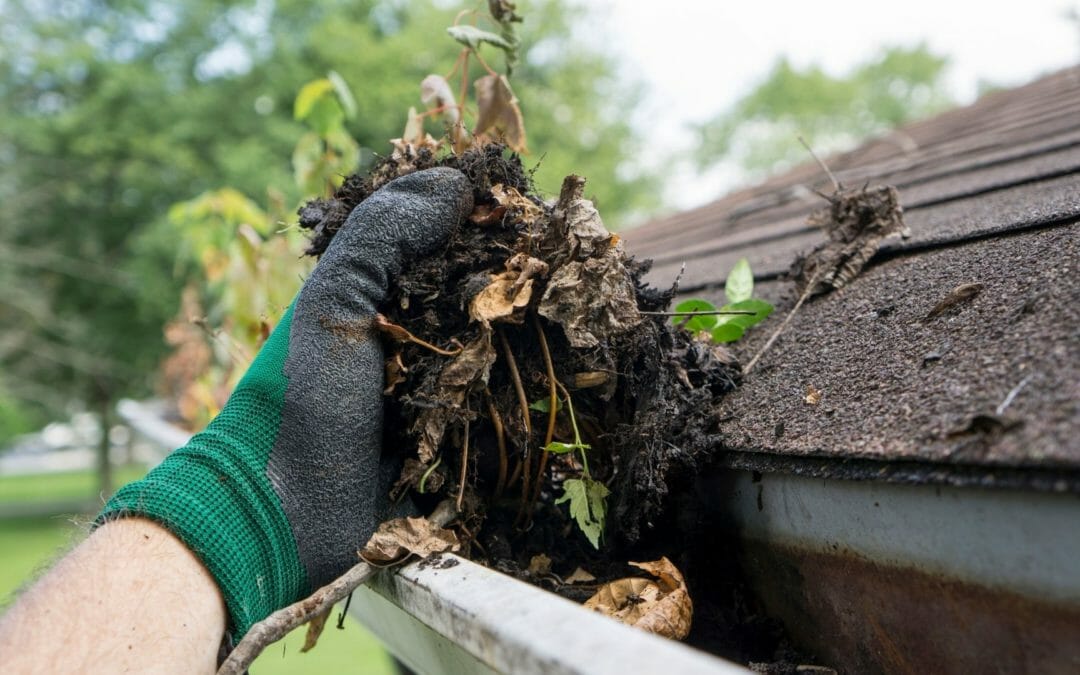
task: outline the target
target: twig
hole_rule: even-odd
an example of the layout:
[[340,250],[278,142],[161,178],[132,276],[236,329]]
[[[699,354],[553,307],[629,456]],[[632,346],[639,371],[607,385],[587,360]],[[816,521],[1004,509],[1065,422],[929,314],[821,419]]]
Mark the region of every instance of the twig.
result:
[[467,416],[464,421],[464,437],[462,445],[461,460],[461,467],[458,492],[456,500],[456,507],[459,512],[462,508],[467,473],[469,444],[470,421]]
[[1020,392],[1031,380],[1034,376],[1034,372],[1023,378],[1013,389],[1009,391],[1006,397],[996,409],[996,414],[1001,415],[1009,407]]
[[505,430],[499,412],[495,406],[489,389],[485,388],[485,397],[487,402],[489,415],[495,430],[497,446],[499,451],[499,470],[498,477],[494,493],[495,498],[501,497],[502,493],[506,486],[507,473],[508,469],[508,461],[505,437]]
[[279,610],[254,625],[237,645],[218,669],[217,675],[240,675],[246,672],[250,665],[264,648],[277,641],[315,616],[330,610],[338,602],[344,599],[373,576],[378,569],[362,561],[333,581],[319,589],[309,597]]
[[835,192],[841,192],[842,186],[828,167],[818,156],[804,138],[801,134],[798,135],[798,139],[832,182]]
[[[368,581],[380,569],[365,562],[360,562],[333,581],[320,588],[307,598],[278,610],[253,626],[236,646],[219,668],[216,675],[240,675],[246,672],[252,663],[266,647],[284,637],[290,632],[315,617],[332,609],[335,604],[349,596],[354,590]],[[443,500],[428,519],[440,527],[444,527],[458,515],[451,501]]]
[[764,345],[743,369],[743,374],[748,375],[760,359],[773,345],[780,335],[784,332],[796,313],[808,298],[817,284],[818,274],[815,274],[810,281],[795,305],[778,328],[773,333]]
[[716,315],[756,315],[755,311],[733,310],[704,310],[702,311],[687,311],[683,312],[671,311],[639,311],[639,314],[650,316],[671,316],[669,317]]
[[547,373],[550,397],[548,423],[536,479],[525,515],[526,521],[531,520],[531,515],[542,488],[544,475],[549,456],[547,447],[552,441],[555,428],[558,405],[557,384],[554,367],[546,337],[538,317],[534,315],[533,317],[538,336],[540,346]]

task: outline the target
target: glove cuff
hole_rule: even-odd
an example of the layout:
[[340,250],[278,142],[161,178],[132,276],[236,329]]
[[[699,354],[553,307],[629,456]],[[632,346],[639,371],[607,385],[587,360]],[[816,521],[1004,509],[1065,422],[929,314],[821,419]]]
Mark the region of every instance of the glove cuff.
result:
[[230,630],[237,640],[254,624],[277,609],[298,600],[309,588],[289,522],[266,472],[267,461],[279,429],[286,381],[281,369],[289,338],[290,308],[218,417],[201,433],[166,458],[142,480],[126,485],[107,503],[96,523],[127,516],[141,516],[158,522],[180,539],[201,561],[216,581],[230,613]]

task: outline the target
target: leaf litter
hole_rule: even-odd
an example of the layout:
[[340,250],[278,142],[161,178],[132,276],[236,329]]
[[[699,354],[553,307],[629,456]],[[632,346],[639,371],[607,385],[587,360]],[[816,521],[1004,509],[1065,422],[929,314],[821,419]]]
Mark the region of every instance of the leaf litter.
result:
[[[719,453],[717,403],[742,381],[741,366],[726,348],[703,341],[655,313],[667,311],[675,290],[657,290],[641,282],[651,263],[631,258],[584,195],[585,179],[569,176],[556,199],[541,199],[517,155],[497,143],[482,143],[463,153],[438,156],[418,138],[396,145],[394,153],[365,174],[350,175],[332,197],[309,202],[300,211],[300,225],[312,232],[308,253],[320,256],[353,208],[389,180],[417,170],[443,165],[461,170],[472,183],[475,209],[440,252],[413,261],[392,287],[383,315],[387,365],[383,453],[398,457],[404,468],[392,496],[408,494],[422,512],[446,497],[461,497],[462,510],[457,531],[462,555],[582,602],[601,584],[627,577],[627,559],[657,560],[639,566],[654,576],[644,596],[661,614],[640,614],[638,623],[675,638],[687,636],[693,585],[711,586],[712,570],[694,560],[692,551],[711,547],[687,513],[688,499],[694,499],[697,478]],[[719,626],[698,631],[713,649],[712,633],[763,635],[761,643],[776,646],[776,637],[750,620],[710,610],[711,621],[746,621],[747,629]],[[718,647],[728,657],[768,659],[773,647]],[[440,84],[431,82],[432,104],[439,101]],[[674,563],[691,570],[689,587]]]

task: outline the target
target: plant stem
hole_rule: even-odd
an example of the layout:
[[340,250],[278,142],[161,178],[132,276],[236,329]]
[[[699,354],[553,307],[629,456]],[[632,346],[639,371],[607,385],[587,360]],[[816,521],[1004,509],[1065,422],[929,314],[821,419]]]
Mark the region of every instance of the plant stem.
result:
[[528,509],[528,515],[530,519],[542,488],[547,463],[550,454],[547,450],[547,446],[551,443],[554,433],[558,408],[557,383],[553,364],[547,340],[538,316],[533,315],[534,324],[536,328],[549,383],[549,408],[548,425],[536,479]]
[[671,317],[694,316],[719,315],[746,315],[753,316],[757,312],[742,310],[709,310],[707,311],[688,311],[682,312],[660,311],[639,311],[640,314],[648,316],[666,316]]
[[508,463],[504,426],[498,411],[495,406],[489,389],[485,388],[485,397],[488,407],[488,412],[495,430],[497,445],[499,452],[499,470],[498,477],[494,493],[495,498],[500,498],[506,486]]
[[461,511],[464,495],[465,485],[467,477],[467,473],[469,446],[470,420],[466,417],[464,421],[464,437],[462,445],[461,462],[461,468],[459,480],[459,487],[456,502],[457,511]]
[[[573,408],[573,404],[568,390],[560,383],[556,382],[563,395],[566,399],[568,412],[570,419],[574,435],[574,443],[579,446],[583,445]],[[586,454],[584,448],[579,447],[579,451],[581,455],[583,468],[583,475],[587,478],[592,478],[588,466]]]

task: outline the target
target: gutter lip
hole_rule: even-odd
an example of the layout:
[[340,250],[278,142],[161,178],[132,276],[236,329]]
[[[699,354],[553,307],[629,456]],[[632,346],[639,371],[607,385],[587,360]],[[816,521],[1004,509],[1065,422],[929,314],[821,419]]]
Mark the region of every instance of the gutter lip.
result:
[[720,452],[710,465],[716,468],[751,471],[760,474],[785,474],[804,477],[853,481],[871,481],[891,484],[944,486],[1012,490],[1028,490],[1041,493],[1080,494],[1080,469],[1069,467],[956,464],[908,459],[887,460],[852,457],[833,457],[809,455],[787,455],[743,449],[733,449]]
[[[555,594],[457,556],[445,553],[439,561],[422,561],[379,573],[367,586],[357,590],[349,612],[377,636],[392,654],[420,672],[499,672],[521,674],[562,674],[617,675],[670,672],[689,675],[718,675],[750,673],[744,667],[668,639],[653,635],[590,611]],[[403,618],[394,613],[406,615],[440,637],[462,653],[443,654],[435,664],[424,663],[425,655],[416,653],[415,636],[392,626]],[[472,659],[464,671],[446,667]]]

